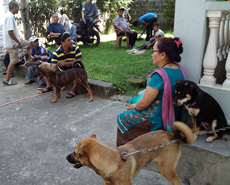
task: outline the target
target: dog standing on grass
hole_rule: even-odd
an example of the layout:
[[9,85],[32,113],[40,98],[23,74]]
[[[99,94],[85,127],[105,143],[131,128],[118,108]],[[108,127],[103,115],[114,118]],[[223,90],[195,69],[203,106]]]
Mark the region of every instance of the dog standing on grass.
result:
[[56,93],[55,98],[50,102],[55,103],[60,96],[61,92],[61,88],[70,84],[76,80],[78,81],[80,85],[84,86],[88,92],[89,96],[90,94],[90,100],[88,101],[93,101],[93,96],[92,91],[88,83],[88,76],[85,70],[83,63],[79,61],[73,61],[73,68],[62,72],[58,72],[54,71],[51,69],[41,66],[40,67],[36,69],[35,76],[40,75],[47,77],[48,81],[56,88]]
[[131,185],[131,181],[139,172],[144,166],[152,161],[156,161],[158,165],[160,173],[166,178],[170,181],[170,185],[181,185],[181,180],[177,176],[176,172],[175,172],[177,164],[181,154],[181,148],[180,144],[192,144],[196,139],[190,128],[185,124],[181,122],[174,122],[172,125],[173,132],[178,133],[183,133],[185,139],[179,141],[164,147],[143,153],[140,153],[127,156],[124,161],[121,157],[120,153],[127,152],[127,153],[158,146],[169,142],[174,140],[175,138],[174,134],[161,130],[155,131],[142,135],[127,143],[117,148],[112,148],[105,144],[98,141],[95,134],[81,141],[75,148],[74,152],[70,154],[66,157],[69,163],[73,164],[73,168],[79,168],[83,166],[87,166],[95,171],[99,175],[104,179],[104,185]]
[[[199,131],[201,126],[206,130],[210,130],[214,131],[216,129],[227,127],[227,121],[223,112],[223,111],[217,101],[211,96],[205,92],[200,89],[195,83],[187,80],[178,80],[175,86],[176,90],[176,97],[174,101],[174,102],[177,106],[181,106],[183,104],[188,111],[190,116],[191,116],[192,126],[192,130],[196,133],[200,132]],[[211,136],[206,139],[206,142],[212,142],[214,139],[222,137],[224,132],[229,132],[230,130],[225,130],[227,131],[214,132],[214,135]]]

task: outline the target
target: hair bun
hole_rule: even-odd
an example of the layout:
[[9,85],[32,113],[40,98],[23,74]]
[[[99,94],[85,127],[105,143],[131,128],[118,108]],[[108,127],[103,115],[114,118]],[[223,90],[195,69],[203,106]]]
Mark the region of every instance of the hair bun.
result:
[[180,39],[177,37],[174,38],[175,45],[175,49],[179,55],[180,54],[184,51],[183,50],[182,43]]

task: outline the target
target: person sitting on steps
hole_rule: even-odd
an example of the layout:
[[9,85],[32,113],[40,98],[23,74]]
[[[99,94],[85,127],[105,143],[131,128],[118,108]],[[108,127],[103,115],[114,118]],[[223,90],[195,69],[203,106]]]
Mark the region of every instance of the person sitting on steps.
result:
[[[32,47],[31,50],[31,55],[30,60],[25,63],[24,66],[28,68],[26,76],[26,79],[30,80],[28,82],[23,85],[28,86],[35,84],[34,75],[36,69],[44,62],[49,62],[51,61],[52,53],[47,49],[42,46],[39,46],[39,39],[35,36],[33,36],[29,38],[29,42],[30,42]],[[42,84],[36,89],[40,90],[46,87],[46,83],[43,77],[38,82]]]

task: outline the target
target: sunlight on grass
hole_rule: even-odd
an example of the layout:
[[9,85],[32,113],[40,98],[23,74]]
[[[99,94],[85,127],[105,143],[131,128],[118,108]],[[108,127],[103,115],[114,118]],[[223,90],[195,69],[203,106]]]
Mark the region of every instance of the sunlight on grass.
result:
[[[101,41],[98,47],[85,47],[82,42],[78,42],[78,46],[81,48],[83,62],[89,78],[100,80],[113,83],[116,88],[118,93],[135,96],[137,92],[145,88],[145,84],[141,87],[136,87],[131,84],[128,80],[130,78],[140,78],[146,80],[148,75],[159,67],[152,63],[151,49],[147,50],[144,54],[140,55],[128,54],[127,50],[131,50],[126,48],[126,42],[122,41],[121,47],[115,49],[116,41],[116,33],[112,33],[108,35],[100,35],[100,39]],[[142,35],[143,40],[137,40],[135,46],[136,48],[148,42],[144,40],[146,35]],[[47,47],[52,53],[54,50],[56,45],[48,45]],[[165,35],[172,37],[174,32],[168,30]],[[139,33],[139,30],[136,31]]]

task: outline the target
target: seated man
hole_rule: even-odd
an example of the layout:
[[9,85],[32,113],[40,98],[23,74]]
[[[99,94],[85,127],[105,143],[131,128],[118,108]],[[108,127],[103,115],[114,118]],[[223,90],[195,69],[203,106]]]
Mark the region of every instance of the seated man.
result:
[[126,32],[129,37],[129,44],[131,48],[135,48],[134,47],[137,37],[137,33],[131,30],[127,23],[126,19],[123,16],[123,14],[124,8],[119,8],[117,12],[118,15],[114,18],[113,23],[114,26],[117,30],[118,28],[117,35],[118,36],[126,35],[125,34],[125,30]]
[[[41,46],[39,46],[39,39],[35,36],[33,36],[29,38],[29,42],[30,42],[32,46],[31,51],[30,61],[28,61],[23,65],[28,68],[26,76],[26,79],[30,80],[26,83],[23,85],[28,86],[34,84],[35,84],[34,76],[35,68],[36,70],[39,66],[41,64],[44,62],[50,62],[52,54],[50,51],[45,48]],[[42,79],[38,82],[42,84],[36,89],[42,89],[46,87],[46,83],[43,77]]]
[[[58,13],[54,12],[53,14],[52,12],[52,23],[50,23],[48,27],[48,31],[47,31],[50,35],[52,37],[55,39],[56,45],[61,45],[60,38],[61,34],[65,32],[66,32],[66,31],[62,24],[57,22],[59,21]],[[73,24],[70,30],[70,33],[69,33],[71,36],[72,41],[74,44],[76,32],[76,26],[74,25]]]
[[145,32],[146,29],[146,39],[144,40],[149,41],[150,37],[151,39],[151,34],[152,26],[154,22],[157,22],[157,15],[155,13],[151,12],[149,13],[148,13],[142,16],[137,20],[133,22],[133,26],[140,26],[141,23],[143,25],[143,29],[140,36]]
[[[76,60],[82,62],[82,55],[80,49],[77,45],[73,45],[71,39],[70,34],[66,32],[61,35],[61,45],[57,47],[53,53],[51,61],[52,65],[52,67],[47,63],[45,63],[41,64],[45,67],[50,68],[53,70],[60,71],[64,71],[72,68],[72,64],[74,60]],[[74,84],[71,90],[66,96],[66,98],[72,98],[76,96],[77,94],[77,89],[78,83],[76,79],[74,82]],[[48,80],[44,77],[47,84],[47,89],[43,89],[46,90],[48,90],[47,91],[52,88],[52,86]]]
[[83,5],[82,12],[82,19],[80,21],[80,36],[81,36],[83,31],[83,27],[87,20],[89,23],[89,37],[91,37],[94,35],[92,34],[93,24],[94,16],[96,16],[98,20],[99,21],[100,21],[98,15],[97,6],[96,8],[96,3],[91,0],[87,0]]

